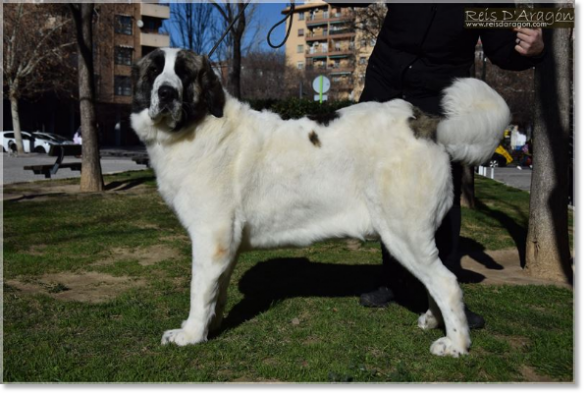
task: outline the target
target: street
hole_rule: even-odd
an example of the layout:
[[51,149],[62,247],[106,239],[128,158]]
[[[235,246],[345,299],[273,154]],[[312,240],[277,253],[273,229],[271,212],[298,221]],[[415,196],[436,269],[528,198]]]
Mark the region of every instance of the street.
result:
[[[509,186],[526,191],[530,192],[532,170],[528,167],[523,167],[521,171],[516,166],[510,166],[506,167],[499,167],[495,168],[494,177],[495,180],[503,183]],[[488,169],[488,174],[490,174],[490,169]]]
[[[26,154],[22,156],[13,156],[7,153],[2,153],[3,161],[3,185],[8,184],[41,180],[45,180],[45,176],[35,174],[30,170],[24,170],[23,167],[30,165],[44,165],[54,163],[56,158],[47,156],[46,154]],[[147,169],[145,165],[137,165],[131,158],[132,153],[120,151],[116,152],[108,151],[101,151],[101,162],[103,174],[115,173],[124,171],[141,170]],[[56,174],[51,179],[80,178],[80,172],[64,168],[59,170]],[[81,159],[70,157],[66,157],[63,162],[64,163],[81,161]]]

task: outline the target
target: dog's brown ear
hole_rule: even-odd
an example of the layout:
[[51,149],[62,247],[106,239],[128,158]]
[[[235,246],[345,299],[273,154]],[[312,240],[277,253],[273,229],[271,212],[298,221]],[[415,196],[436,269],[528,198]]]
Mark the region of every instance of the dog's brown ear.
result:
[[225,102],[225,95],[220,81],[215,73],[207,56],[204,56],[203,66],[204,70],[202,75],[201,84],[203,90],[203,94],[209,111],[212,115],[218,118],[223,117],[223,113]]

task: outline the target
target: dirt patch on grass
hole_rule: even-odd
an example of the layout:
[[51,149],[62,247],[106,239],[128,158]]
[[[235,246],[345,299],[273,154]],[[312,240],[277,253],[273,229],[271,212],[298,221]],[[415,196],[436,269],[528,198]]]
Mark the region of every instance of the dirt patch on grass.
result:
[[573,289],[570,284],[553,280],[542,279],[530,276],[521,266],[518,250],[508,249],[506,250],[474,252],[461,258],[461,265],[464,270],[458,274],[459,280],[463,282],[478,283],[493,285],[555,285],[569,289]]
[[511,347],[513,349],[516,351],[521,351],[531,343],[531,341],[529,338],[522,336],[503,336],[503,337]]
[[522,365],[519,367],[519,371],[523,377],[527,382],[550,382],[555,381],[550,378],[551,377],[543,376],[542,376],[536,373],[534,368],[526,365]]
[[92,272],[82,273],[63,272],[61,273],[49,274],[31,279],[7,280],[7,284],[23,294],[42,294],[47,295],[57,300],[66,301],[75,301],[89,303],[99,303],[113,299],[128,289],[146,285],[144,280],[124,276],[116,277],[108,274]]
[[44,244],[38,244],[30,247],[28,252],[30,255],[37,256],[43,256],[45,253],[46,248],[47,250],[48,245]]
[[181,253],[175,249],[165,245],[152,245],[154,246],[128,249],[130,248],[114,248],[111,252],[109,257],[92,264],[92,266],[102,266],[115,264],[116,262],[127,261],[137,261],[142,266],[151,266],[167,260],[174,260],[181,256]]
[[56,180],[54,181],[47,181],[10,184],[4,188],[3,201],[10,201],[22,202],[31,201],[46,201],[67,196],[74,196],[78,198],[82,198],[90,196],[98,196],[105,197],[123,194],[127,195],[132,194],[142,194],[154,191],[154,188],[144,184],[132,185],[131,189],[124,185],[129,183],[111,182],[106,185],[106,191],[97,193],[84,193],[80,192],[80,186],[78,180],[71,181],[67,180]]

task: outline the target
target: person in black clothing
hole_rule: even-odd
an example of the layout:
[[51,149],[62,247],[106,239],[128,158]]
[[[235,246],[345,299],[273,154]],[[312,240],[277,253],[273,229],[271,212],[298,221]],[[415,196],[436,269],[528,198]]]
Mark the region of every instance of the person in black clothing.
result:
[[[429,114],[442,115],[440,103],[443,89],[449,86],[455,78],[468,77],[474,60],[476,43],[480,39],[486,56],[498,67],[509,70],[524,70],[534,66],[544,57],[544,47],[540,29],[496,29],[486,30],[464,28],[464,4],[387,4],[388,11],[366,70],[365,85],[360,101],[374,101],[383,102],[401,97]],[[415,291],[425,294],[423,286],[393,259],[381,242],[383,253],[383,283],[380,288],[361,296],[361,304],[370,307],[382,307],[394,300],[393,287],[397,300],[401,297],[400,293],[411,294]],[[453,162],[454,205],[436,233],[436,241],[441,261],[451,270],[456,272],[459,267],[458,242],[461,222],[460,201],[462,166]],[[466,309],[467,318],[471,328],[484,327],[484,319]]]

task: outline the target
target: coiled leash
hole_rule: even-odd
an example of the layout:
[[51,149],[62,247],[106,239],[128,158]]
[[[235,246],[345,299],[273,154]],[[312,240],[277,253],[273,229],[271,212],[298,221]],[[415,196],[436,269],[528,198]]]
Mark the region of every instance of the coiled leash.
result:
[[[287,30],[286,35],[282,42],[278,45],[274,45],[271,41],[271,35],[275,28],[284,23],[290,16],[292,19],[295,8],[295,4],[293,0],[290,4],[290,9],[284,18],[274,25],[269,31],[267,35],[267,42],[269,46],[276,49],[282,47],[285,43],[289,36],[292,26],[293,19],[291,21]],[[225,31],[208,54],[209,59],[217,49],[228,33],[232,28],[236,22],[244,13],[247,7],[251,3],[246,3],[238,14],[226,29]]]

